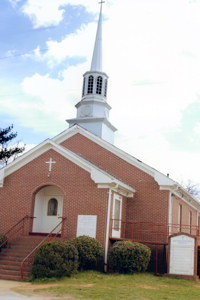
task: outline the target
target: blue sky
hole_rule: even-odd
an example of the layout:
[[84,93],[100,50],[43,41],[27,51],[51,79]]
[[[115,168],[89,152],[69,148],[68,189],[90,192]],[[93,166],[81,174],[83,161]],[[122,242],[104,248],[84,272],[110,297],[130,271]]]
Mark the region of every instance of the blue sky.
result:
[[[11,102],[15,105],[20,105],[24,102],[31,101],[21,87],[24,78],[31,77],[38,72],[42,76],[48,73],[49,78],[57,79],[60,71],[65,69],[70,66],[75,66],[80,63],[85,62],[86,58],[84,56],[66,57],[58,64],[51,68],[47,67],[47,60],[35,60],[34,55],[34,50],[39,47],[41,54],[47,53],[48,47],[46,42],[53,40],[60,42],[67,35],[75,33],[82,25],[94,21],[97,17],[92,13],[88,13],[83,5],[71,5],[66,2],[65,8],[62,14],[62,19],[58,24],[54,24],[54,20],[50,20],[50,24],[35,25],[27,13],[22,13],[29,1],[16,1],[2,0],[0,3],[0,31],[1,49],[0,53],[1,73],[1,86],[4,87],[0,95],[0,102]],[[15,128],[18,132],[18,140],[22,141],[26,144],[38,143],[49,137],[48,131],[43,132],[42,127],[34,135],[34,128],[21,125],[21,121],[15,111],[11,112],[3,109],[0,113],[1,123],[0,127],[4,128],[13,122]],[[43,118],[42,113],[37,112],[37,106],[34,112],[34,119]]]
[[[178,181],[191,179],[196,182],[200,182],[199,172],[200,164],[200,40],[199,36],[200,20],[200,0],[108,0],[103,6],[103,53],[104,71],[109,75],[108,94],[108,102],[112,107],[110,122],[119,129],[115,137],[115,145],[165,174],[169,173],[170,177]],[[14,123],[14,128],[18,133],[17,141],[24,142],[28,148],[54,136],[69,127],[65,120],[76,116],[75,104],[81,100],[82,75],[90,69],[91,60],[96,32],[99,9],[98,0],[0,0],[0,125],[1,129]]]

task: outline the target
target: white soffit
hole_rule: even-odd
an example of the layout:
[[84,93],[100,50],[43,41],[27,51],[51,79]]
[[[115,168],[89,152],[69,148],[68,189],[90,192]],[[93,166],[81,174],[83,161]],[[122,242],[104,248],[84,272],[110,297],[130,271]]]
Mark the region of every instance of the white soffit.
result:
[[154,177],[155,181],[161,186],[163,185],[164,186],[174,186],[175,182],[166,176],[161,173],[160,173],[156,171],[155,170]]
[[5,174],[4,173],[4,169],[1,169],[0,172],[0,187],[4,186],[3,185]]
[[131,198],[133,198],[135,191],[135,189],[130,186],[111,176],[104,174],[106,173],[98,172],[100,171],[96,169],[92,169],[91,173],[91,177],[94,182],[97,183],[99,188],[110,188],[115,191],[124,196]]

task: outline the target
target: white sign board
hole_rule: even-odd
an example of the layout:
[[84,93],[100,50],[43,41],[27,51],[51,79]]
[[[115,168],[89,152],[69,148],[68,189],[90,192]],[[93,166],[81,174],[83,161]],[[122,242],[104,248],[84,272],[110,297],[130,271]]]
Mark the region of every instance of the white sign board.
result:
[[170,239],[170,265],[169,272],[170,274],[189,275],[194,275],[194,264],[195,244],[195,239],[186,235],[177,235],[179,236],[175,236]]
[[77,237],[80,236],[85,235],[94,238],[96,238],[96,232],[97,216],[95,215],[78,215],[77,230]]

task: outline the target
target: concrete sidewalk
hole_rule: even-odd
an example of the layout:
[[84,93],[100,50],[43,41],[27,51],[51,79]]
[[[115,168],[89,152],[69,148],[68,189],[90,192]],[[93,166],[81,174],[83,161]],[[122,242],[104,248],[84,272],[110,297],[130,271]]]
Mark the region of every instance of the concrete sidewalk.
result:
[[21,298],[23,297],[13,296],[1,296],[0,294],[0,300],[32,300],[30,299],[34,300],[38,300],[40,298],[35,299],[37,298],[27,297],[29,298],[25,297]]
[[13,288],[17,288],[22,287],[22,288],[26,286],[32,284],[30,283],[18,282],[14,281],[4,280],[0,280],[0,300],[42,300],[45,298],[37,297],[30,297],[18,294],[17,292],[12,291]]

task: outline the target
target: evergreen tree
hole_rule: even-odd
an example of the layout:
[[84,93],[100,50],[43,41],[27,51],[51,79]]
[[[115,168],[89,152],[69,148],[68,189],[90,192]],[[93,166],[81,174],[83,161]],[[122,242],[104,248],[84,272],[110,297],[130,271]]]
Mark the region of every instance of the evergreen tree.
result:
[[25,147],[18,147],[18,145],[13,147],[8,147],[8,145],[13,139],[17,137],[17,132],[15,133],[12,132],[13,126],[14,125],[12,125],[4,129],[1,129],[0,127],[0,160],[1,164],[6,165],[8,164],[8,162],[12,157],[13,161],[17,156],[18,154],[23,152],[25,149]]

